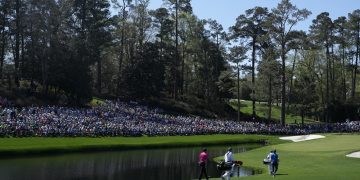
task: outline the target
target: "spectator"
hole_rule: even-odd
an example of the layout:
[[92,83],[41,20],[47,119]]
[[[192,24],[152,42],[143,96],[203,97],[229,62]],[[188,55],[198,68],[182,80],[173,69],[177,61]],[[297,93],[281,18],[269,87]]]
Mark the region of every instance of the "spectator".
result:
[[14,136],[18,137],[27,136],[43,136],[47,137],[58,136],[73,136],[71,137],[86,136],[94,137],[103,136],[140,136],[144,135],[153,136],[196,135],[213,134],[265,134],[292,135],[318,133],[345,133],[360,132],[360,122],[356,121],[350,121],[346,123],[323,124],[293,125],[282,126],[277,124],[265,124],[257,122],[239,122],[227,120],[214,120],[197,117],[181,116],[177,116],[165,114],[162,110],[139,105],[138,103],[127,103],[119,101],[107,101],[97,107],[89,108],[74,108],[55,106],[34,107],[34,106],[18,108],[18,109],[5,106],[0,111],[3,114],[0,117],[0,134],[3,136]]

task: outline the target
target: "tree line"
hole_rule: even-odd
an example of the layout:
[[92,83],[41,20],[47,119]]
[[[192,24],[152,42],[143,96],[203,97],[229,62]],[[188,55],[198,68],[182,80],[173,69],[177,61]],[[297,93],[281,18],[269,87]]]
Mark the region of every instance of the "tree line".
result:
[[271,119],[271,107],[277,102],[281,103],[281,123],[285,124],[285,112],[289,111],[304,116],[310,116],[326,122],[336,121],[337,110],[358,105],[357,77],[360,39],[360,10],[356,10],[345,16],[332,20],[327,12],[319,14],[310,26],[308,32],[294,30],[295,24],[308,18],[311,12],[305,9],[299,9],[288,0],[282,0],[276,8],[270,10],[265,7],[254,7],[238,17],[235,24],[226,31],[219,22],[211,19],[199,19],[192,11],[191,0],[163,0],[163,6],[154,10],[149,9],[150,0],[4,0],[0,2],[0,74],[1,84],[13,89],[25,88],[45,94],[64,95],[72,101],[78,103],[95,95],[137,98],[160,97],[164,96],[175,99],[196,98],[209,105],[224,104],[230,99],[238,99],[238,105],[240,109],[240,98],[254,101],[252,117],[256,117],[256,101],[267,102],[269,109],[268,118]]
[[[288,0],[282,0],[275,9],[269,10],[263,7],[257,7],[248,10],[237,18],[235,25],[230,28],[231,40],[242,41],[229,48],[232,52],[230,58],[237,64],[246,59],[250,59],[252,65],[238,66],[236,68],[250,69],[251,83],[247,84],[251,92],[249,99],[253,100],[253,116],[255,116],[255,101],[261,100],[268,103],[269,110],[268,115],[271,119],[271,107],[275,100],[280,100],[281,108],[281,123],[285,125],[285,112],[290,111],[303,117],[306,116],[326,122],[330,122],[352,118],[358,118],[358,113],[359,103],[357,87],[357,81],[359,50],[360,10],[351,11],[347,17],[343,16],[332,21],[328,12],[324,12],[316,16],[309,28],[308,32],[295,30],[294,26],[299,22],[304,20],[312,13],[306,9],[299,9]],[[247,58],[249,50],[252,58]],[[257,75],[254,74],[257,67]]]

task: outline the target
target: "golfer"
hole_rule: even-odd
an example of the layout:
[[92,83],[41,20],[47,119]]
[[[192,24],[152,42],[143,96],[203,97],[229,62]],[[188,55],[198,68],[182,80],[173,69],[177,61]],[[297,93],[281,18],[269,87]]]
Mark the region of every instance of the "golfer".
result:
[[271,172],[271,176],[272,174],[274,178],[278,169],[278,165],[279,161],[278,154],[277,155],[276,150],[273,150],[270,154],[270,160]]
[[205,178],[208,180],[209,176],[208,178],[206,168],[206,164],[208,160],[208,157],[207,150],[205,147],[201,153],[200,152],[199,159],[199,165],[201,168],[200,174],[199,176],[199,180],[201,180],[203,175],[205,175]]

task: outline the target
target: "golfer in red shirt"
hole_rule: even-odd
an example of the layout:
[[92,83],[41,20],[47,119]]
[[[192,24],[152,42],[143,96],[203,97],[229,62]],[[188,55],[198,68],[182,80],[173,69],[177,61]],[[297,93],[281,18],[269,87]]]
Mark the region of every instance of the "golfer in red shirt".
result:
[[199,176],[199,180],[201,180],[204,173],[206,179],[208,180],[210,178],[207,175],[206,169],[206,165],[208,158],[207,150],[205,147],[201,153],[200,152],[199,159],[199,164],[201,168],[200,174]]

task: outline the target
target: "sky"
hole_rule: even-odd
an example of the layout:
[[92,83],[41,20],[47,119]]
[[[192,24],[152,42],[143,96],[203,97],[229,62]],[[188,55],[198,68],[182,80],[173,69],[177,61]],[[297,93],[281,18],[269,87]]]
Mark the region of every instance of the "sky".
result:
[[[266,7],[270,10],[271,9],[277,6],[277,4],[282,0],[192,0],[192,5],[194,14],[200,19],[207,19],[211,18],[221,23],[226,31],[230,26],[235,25],[235,21],[238,16],[245,13],[245,10],[253,8],[257,6]],[[318,14],[322,12],[329,12],[332,19],[336,19],[341,16],[346,16],[347,18],[348,13],[352,12],[356,9],[360,9],[360,0],[291,0],[292,4],[297,6],[300,9],[306,8],[312,12],[312,15],[308,17],[308,19],[298,24],[294,29],[308,31],[309,27]],[[161,7],[163,0],[150,0],[150,9],[155,9]]]

